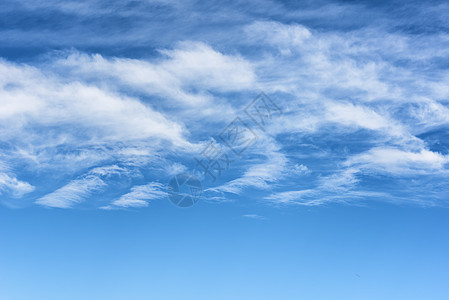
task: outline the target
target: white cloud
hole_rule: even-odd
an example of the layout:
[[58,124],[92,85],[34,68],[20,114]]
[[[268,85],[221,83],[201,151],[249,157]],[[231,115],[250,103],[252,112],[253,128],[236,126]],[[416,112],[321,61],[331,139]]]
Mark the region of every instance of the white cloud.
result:
[[423,99],[422,102],[412,105],[405,110],[409,113],[411,119],[415,121],[414,130],[418,133],[424,132],[430,129],[435,128],[439,126],[446,126],[449,122],[449,109],[441,103],[427,99]]
[[291,54],[292,49],[301,45],[311,36],[311,32],[305,27],[298,24],[288,25],[272,21],[256,21],[245,27],[245,31],[254,42],[261,42],[266,43],[279,49],[282,54]]
[[314,203],[319,200],[308,198],[304,198],[312,195],[316,195],[316,192],[312,189],[307,189],[303,190],[293,191],[289,191],[274,193],[264,198],[266,200],[274,204],[299,204],[307,206],[310,205],[315,205]]
[[[440,172],[445,173],[444,165],[449,161],[448,157],[437,153],[426,150],[422,150],[418,152],[410,152],[392,148],[375,148],[361,154],[353,156],[344,163],[342,169],[333,174],[320,178],[317,185],[313,188],[301,190],[280,192],[273,193],[263,199],[273,204],[280,205],[296,205],[315,206],[333,202],[348,203],[373,198],[387,200],[389,199],[394,202],[404,202],[405,200],[395,195],[380,191],[376,192],[361,189],[358,185],[361,181],[359,176],[365,174],[371,174],[375,172],[398,176],[407,176],[433,174]],[[409,202],[425,203],[425,202],[412,199],[405,199]]]
[[[228,118],[225,112],[234,112],[231,105],[216,103],[206,90],[229,91],[238,91],[250,88],[256,80],[251,64],[238,56],[225,55],[202,43],[183,42],[174,50],[161,50],[163,58],[152,61],[118,58],[105,58],[99,55],[90,55],[74,52],[67,58],[56,60],[50,59],[42,65],[32,66],[24,64],[15,64],[0,59],[0,139],[13,147],[6,148],[1,157],[7,161],[23,160],[30,172],[57,173],[66,177],[112,161],[130,167],[142,167],[149,163],[160,163],[153,169],[165,169],[170,173],[185,169],[184,165],[165,161],[160,155],[176,149],[180,153],[198,152],[198,146],[187,141],[188,133],[180,117],[188,112],[187,107],[201,116],[213,115],[215,120]],[[95,168],[53,192],[39,198],[36,203],[47,206],[68,208],[80,203],[107,184],[104,180],[112,176],[139,176],[139,170],[112,165]],[[147,102],[142,101],[135,96],[129,96],[130,89],[138,93],[155,96],[161,96],[183,104],[175,114],[168,115],[156,110]],[[15,191],[14,195],[18,197],[34,189],[30,185],[3,173],[1,185]],[[124,206],[132,200],[124,196],[113,205]],[[136,188],[128,197],[147,192]],[[190,93],[192,87],[199,89],[200,93]],[[173,104],[163,105],[173,112]],[[138,205],[142,199],[136,199],[133,205]]]
[[161,52],[171,58],[160,63],[160,67],[167,71],[180,81],[181,85],[186,86],[194,86],[202,88],[223,91],[238,91],[253,88],[256,78],[251,64],[240,56],[235,56],[225,55],[216,51],[209,46],[203,43],[184,42],[180,44],[180,47],[174,50],[164,50]]
[[178,163],[175,162],[168,165],[165,169],[166,173],[170,175],[175,175],[183,173],[187,171],[187,167],[185,165]]
[[106,186],[106,184],[103,180],[96,176],[92,175],[89,175],[81,179],[73,180],[66,185],[49,194],[46,195],[36,200],[36,203],[47,207],[64,208],[72,208],[73,206],[82,202],[94,192],[100,190]]
[[302,164],[294,164],[289,171],[290,174],[295,175],[305,175],[310,173],[311,171],[308,167]]
[[262,216],[255,214],[246,214],[241,216],[244,218],[253,219],[261,220],[265,220],[266,218]]
[[124,167],[120,167],[116,165],[106,165],[101,167],[96,167],[87,172],[79,178],[72,180],[68,183],[60,188],[36,200],[35,203],[41,205],[49,207],[70,208],[85,201],[94,193],[99,192],[103,192],[106,188],[110,188],[118,184],[117,178],[122,178],[127,179],[141,176],[139,170],[132,167],[133,166]]
[[344,169],[334,174],[321,178],[320,183],[318,189],[331,192],[336,193],[346,192],[354,188],[354,187],[359,181],[356,175],[360,171],[355,168],[347,168],[349,169]]
[[148,206],[148,201],[150,200],[163,198],[167,196],[165,188],[162,184],[156,182],[152,182],[145,185],[136,186],[132,187],[130,192],[123,195],[118,199],[112,202],[110,205],[103,207],[103,209],[124,208],[133,207],[144,207]]
[[385,129],[390,127],[391,121],[388,120],[381,116],[370,108],[359,105],[355,105],[351,103],[326,102],[327,109],[325,117],[326,122],[336,122],[343,125],[348,126],[354,126],[359,129],[360,127],[368,129],[375,130]]
[[287,171],[286,169],[288,160],[283,153],[279,152],[279,146],[270,138],[260,135],[258,143],[253,147],[256,149],[251,149],[252,152],[259,153],[265,156],[265,160],[261,163],[252,163],[247,165],[247,168],[241,177],[230,181],[223,185],[208,189],[217,192],[226,192],[228,193],[239,194],[244,188],[253,187],[260,189],[266,189],[270,187],[270,184],[275,182],[283,176],[285,176]]
[[[48,76],[33,67],[15,65],[0,61],[0,88],[0,125],[4,128],[2,138],[17,136],[17,130],[30,130],[26,127],[51,126],[67,126],[76,128],[87,136],[83,136],[84,142],[94,138],[96,143],[108,141],[141,139],[153,137],[162,140],[167,140],[177,146],[189,146],[183,137],[184,128],[175,122],[171,121],[148,105],[141,102],[137,99],[125,96],[93,86],[76,82],[64,83],[62,78]],[[74,138],[74,132],[58,132],[66,143]]]
[[16,178],[17,177],[12,177],[0,171],[0,195],[2,191],[12,195],[15,198],[21,198],[23,195],[31,192],[34,191],[35,187],[26,182],[21,181]]
[[449,161],[449,157],[446,155],[424,149],[414,152],[388,147],[376,147],[360,154],[350,157],[345,163],[346,166],[354,166],[363,170],[374,170],[380,172],[384,172],[396,175],[432,174],[432,173],[445,171],[445,166]]
[[[159,51],[164,57],[151,61],[121,58],[105,58],[100,55],[89,55],[77,52],[69,53],[68,57],[58,60],[53,67],[61,73],[65,72],[76,78],[88,78],[93,81],[107,82],[117,84],[140,91],[148,95],[163,97],[174,105],[180,105],[184,108],[195,108],[195,111],[188,111],[193,115],[205,116],[222,112],[233,113],[233,109],[229,105],[215,101],[207,91],[219,91],[223,92],[247,90],[254,87],[256,79],[252,65],[241,57],[223,54],[200,42],[184,42],[179,44],[177,48],[169,50],[165,49]],[[192,92],[192,88],[199,92]]]
[[[124,163],[128,165],[143,165],[156,161],[157,153],[163,149],[178,149],[181,153],[194,151],[197,147],[186,139],[188,133],[183,124],[172,120],[137,98],[116,92],[105,86],[86,84],[73,79],[61,77],[45,69],[24,65],[15,64],[0,60],[0,137],[5,146],[1,154],[3,161],[23,161],[28,171],[43,174],[58,174],[62,176],[72,176],[92,167],[112,161]],[[71,191],[83,191],[82,181],[77,181],[54,195],[41,198],[39,203],[60,206],[73,206],[52,200]],[[7,178],[5,174],[2,179],[9,188],[15,185],[17,190],[13,195],[20,196],[32,189],[29,185],[13,178]],[[79,202],[82,197],[70,196],[68,202]]]
[[106,176],[106,177],[114,175],[125,175],[129,176],[131,171],[127,169],[116,165],[110,165],[108,166],[96,167],[90,171],[90,174],[102,176]]
[[[167,161],[164,154],[196,152],[202,144],[189,141],[214,133],[214,125],[235,117],[241,94],[258,89],[278,95],[279,104],[285,112],[283,118],[274,120],[265,129],[274,136],[271,142],[264,141],[247,151],[258,159],[240,163],[241,176],[223,185],[209,190],[220,195],[210,199],[224,200],[223,192],[238,194],[248,187],[268,190],[286,178],[311,174],[310,169],[289,158],[300,156],[309,167],[307,157],[317,153],[295,153],[305,138],[310,145],[316,142],[317,152],[333,155],[332,145],[341,146],[349,134],[356,132],[362,136],[358,142],[363,145],[364,153],[349,155],[360,149],[347,149],[324,167],[333,169],[334,173],[318,178],[316,186],[269,196],[270,201],[311,205],[337,199],[336,193],[360,197],[373,195],[356,189],[364,176],[377,172],[395,176],[441,174],[446,173],[447,155],[431,151],[426,142],[416,136],[435,127],[443,128],[449,124],[449,114],[446,103],[449,96],[447,68],[432,68],[433,60],[444,59],[448,55],[446,34],[410,38],[403,34],[372,27],[348,32],[311,30],[299,24],[286,24],[270,21],[257,21],[249,25],[236,28],[240,32],[234,40],[236,47],[222,44],[216,48],[200,42],[181,42],[173,49],[160,50],[160,56],[151,60],[110,57],[73,51],[64,53],[34,66],[0,61],[0,139],[8,144],[1,158],[10,161],[20,160],[27,163],[28,171],[57,171],[64,174],[86,174],[41,199],[58,207],[71,207],[87,198],[96,190],[93,177],[104,183],[108,176],[139,176],[137,168],[151,164],[152,169],[174,174],[187,168],[182,164]],[[110,205],[118,207],[146,206],[151,196],[151,187],[134,188]],[[17,187],[17,197],[33,188],[17,179],[12,170],[3,174],[3,186]],[[238,46],[253,47],[246,58],[238,54]],[[322,14],[340,15],[342,8],[337,6]],[[83,171],[105,164],[109,165],[87,172]],[[91,6],[84,4],[77,6],[81,11]],[[234,99],[228,99],[228,94],[239,95]]]

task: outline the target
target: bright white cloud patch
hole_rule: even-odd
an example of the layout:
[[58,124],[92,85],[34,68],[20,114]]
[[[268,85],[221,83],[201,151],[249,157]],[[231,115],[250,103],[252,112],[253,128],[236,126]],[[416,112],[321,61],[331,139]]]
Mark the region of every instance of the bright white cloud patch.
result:
[[418,152],[413,152],[392,148],[378,147],[350,158],[348,160],[345,164],[358,166],[360,168],[373,169],[378,171],[401,175],[408,175],[416,173],[431,173],[445,171],[445,166],[449,161],[449,156],[423,149]]
[[[206,92],[207,90],[224,91],[240,91],[253,88],[256,80],[252,65],[241,57],[222,54],[203,43],[183,42],[175,49],[159,51],[164,57],[154,61],[120,58],[107,59],[99,55],[88,55],[76,52],[71,54],[66,58],[58,60],[55,66],[61,72],[70,72],[74,77],[88,78],[95,81],[111,81],[143,92],[147,94],[165,97],[187,107],[194,106],[206,111],[197,110],[197,114],[206,114],[208,109],[213,109],[210,96]],[[197,89],[198,93],[189,92],[193,88]],[[224,109],[230,110],[229,106]]]
[[143,104],[137,99],[117,94],[99,87],[75,82],[67,82],[53,75],[48,76],[36,68],[1,62],[0,93],[0,121],[5,129],[2,133],[2,138],[17,137],[18,130],[24,130],[19,135],[32,140],[33,136],[27,137],[27,132],[32,128],[57,126],[61,127],[66,126],[76,128],[85,135],[77,138],[76,132],[57,132],[57,134],[65,135],[64,140],[80,138],[88,141],[94,137],[99,138],[99,142],[105,142],[111,140],[131,140],[152,137],[160,139],[166,139],[178,146],[187,145],[182,136],[182,127],[174,122],[168,120],[160,113],[155,111],[148,105]]

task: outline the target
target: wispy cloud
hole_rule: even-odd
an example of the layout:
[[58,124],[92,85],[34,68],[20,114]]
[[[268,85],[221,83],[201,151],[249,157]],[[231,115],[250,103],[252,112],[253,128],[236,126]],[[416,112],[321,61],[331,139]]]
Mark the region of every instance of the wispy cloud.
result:
[[261,220],[266,220],[266,218],[262,216],[255,214],[246,214],[241,216],[244,218],[250,219]]
[[[262,154],[265,158],[261,163],[246,163],[247,168],[244,172],[243,175],[236,179],[230,181],[225,184],[216,187],[210,188],[211,191],[220,192],[224,192],[236,194],[240,194],[244,188],[252,188],[265,189],[269,188],[271,183],[278,181],[281,177],[285,175],[288,161],[285,155],[279,151],[279,146],[273,140],[268,137],[263,137],[262,134],[253,152]],[[294,172],[298,171],[297,166]]]
[[311,32],[305,27],[299,24],[289,25],[283,24],[279,22],[267,21],[257,21],[245,27],[245,31],[253,43],[265,43],[278,49],[282,54],[287,55],[296,50],[301,45],[311,36]]
[[0,193],[5,192],[10,194],[15,198],[19,198],[23,196],[25,194],[32,192],[35,188],[35,187],[26,182],[18,180],[16,177],[11,177],[10,175],[3,173],[0,170]]
[[49,194],[37,199],[36,203],[47,207],[62,208],[70,208],[86,200],[93,192],[98,191],[105,187],[106,183],[98,177],[90,175],[81,179],[77,179],[72,181],[66,185]]
[[323,203],[319,199],[315,199],[309,196],[316,196],[317,192],[311,189],[305,189],[307,190],[292,191],[288,191],[276,193],[270,195],[265,197],[264,199],[274,204],[299,204],[307,206],[319,205]]
[[[254,87],[256,79],[251,63],[239,56],[222,54],[206,44],[198,42],[190,42],[186,41],[178,44],[176,49],[160,49],[162,57],[156,60],[150,61],[134,59],[117,58],[107,59],[98,54],[94,55],[89,55],[77,52],[71,53],[55,62],[55,69],[62,73],[68,73],[77,79],[110,83],[118,84],[125,88],[131,88],[148,95],[163,97],[186,109],[195,107],[197,115],[209,115],[219,110],[232,114],[232,107],[214,101],[213,97],[205,91],[211,90],[221,92],[238,91],[247,90]],[[197,94],[191,91],[198,90]]]
[[167,192],[166,194],[165,188],[161,183],[154,182],[144,185],[136,186],[132,187],[130,192],[123,195],[118,199],[114,201],[109,205],[101,207],[104,209],[111,209],[135,207],[144,207],[148,206],[148,201],[150,200],[163,198],[167,197]]

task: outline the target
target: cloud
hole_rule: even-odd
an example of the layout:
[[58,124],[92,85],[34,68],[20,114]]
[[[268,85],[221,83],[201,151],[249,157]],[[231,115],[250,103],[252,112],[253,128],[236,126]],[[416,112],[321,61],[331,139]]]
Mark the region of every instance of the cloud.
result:
[[263,198],[270,203],[279,205],[279,204],[283,205],[290,204],[297,204],[309,206],[319,205],[323,203],[318,199],[309,196],[316,196],[316,192],[312,189],[305,189],[307,190],[289,191],[274,193]]
[[[105,58],[98,54],[92,55],[77,52],[69,53],[67,57],[56,60],[55,67],[60,72],[67,72],[76,78],[84,78],[96,81],[111,82],[143,92],[148,95],[153,95],[165,97],[169,100],[187,107],[195,106],[198,114],[207,114],[213,103],[213,99],[206,91],[210,90],[223,92],[247,90],[254,87],[256,79],[252,65],[240,56],[226,55],[213,49],[208,45],[201,42],[181,42],[176,49],[163,49],[159,51],[163,57],[152,61],[122,58]],[[216,103],[218,109],[230,111],[232,108]],[[190,92],[194,89],[201,92],[196,93]]]
[[61,208],[71,208],[75,205],[80,203],[84,201],[94,192],[99,191],[104,188],[106,184],[103,180],[96,176],[92,175],[89,175],[81,179],[73,180],[66,185],[49,194],[46,195],[36,200],[36,204],[48,207]]
[[398,175],[434,174],[437,172],[445,172],[445,166],[449,161],[449,156],[423,149],[416,152],[407,151],[395,148],[387,147],[376,147],[360,154],[351,157],[343,164],[347,166],[355,166],[363,170],[372,170]]
[[[381,195],[369,189],[384,188],[387,182],[415,176],[421,181],[431,178],[438,183],[446,181],[448,145],[442,136],[449,124],[449,112],[447,108],[449,74],[446,62],[449,55],[449,42],[443,10],[448,5],[414,5],[417,15],[426,17],[411,24],[394,8],[390,15],[377,8],[362,5],[306,4],[299,10],[294,4],[266,2],[249,12],[250,3],[233,3],[220,10],[218,4],[199,5],[180,1],[113,2],[107,7],[98,1],[84,2],[39,1],[9,6],[1,14],[7,21],[18,16],[16,29],[0,28],[2,44],[27,49],[34,45],[48,49],[55,45],[64,50],[48,53],[38,59],[30,54],[23,63],[0,60],[0,159],[11,165],[11,170],[1,170],[4,194],[8,189],[19,198],[32,190],[33,177],[56,178],[67,185],[36,187],[35,192],[51,191],[40,200],[59,207],[74,207],[101,192],[108,193],[110,188],[118,186],[106,201],[113,207],[147,206],[153,187],[140,186],[141,182],[154,182],[187,169],[192,155],[201,151],[203,144],[239,113],[251,93],[260,89],[272,96],[284,112],[283,117],[270,121],[258,141],[230,171],[227,182],[208,190],[211,200],[224,201],[227,193],[242,195],[254,188],[266,193],[268,202],[314,205],[335,201],[373,199]],[[47,8],[52,9],[48,13],[71,18],[73,26],[61,28],[24,20],[33,20]],[[439,29],[425,18],[434,13]],[[396,200],[400,197],[388,191],[382,197]],[[86,22],[96,15],[101,15],[99,22]],[[13,61],[16,56],[5,50]],[[434,143],[425,137],[431,133]],[[411,27],[420,34],[410,34]],[[122,179],[123,185],[113,185]]]
[[123,176],[121,175],[131,176],[131,170],[127,169],[123,167],[120,167],[116,165],[111,165],[107,166],[97,167],[90,171],[90,174],[102,176],[107,177],[115,175]]
[[174,50],[163,50],[162,53],[166,55],[169,59],[161,63],[160,66],[172,74],[185,86],[194,86],[205,89],[210,89],[220,91],[235,91],[246,90],[253,87],[256,79],[251,63],[240,56],[225,55],[212,49],[211,47],[203,43],[184,42],[180,44],[180,47]]
[[350,190],[356,185],[359,181],[356,176],[359,170],[355,168],[347,168],[349,169],[344,169],[334,174],[324,177],[320,179],[319,189],[336,193],[343,192]]
[[[188,152],[195,148],[185,137],[186,131],[183,125],[168,119],[161,113],[156,111],[147,103],[143,103],[139,99],[115,92],[106,87],[97,86],[61,77],[50,71],[27,65],[0,60],[0,137],[3,144],[1,156],[6,161],[19,161],[25,163],[24,168],[31,173],[40,172],[41,176],[52,176],[59,173],[60,177],[72,176],[92,167],[110,161],[120,162],[128,164],[148,164],[160,149],[177,148]],[[102,167],[97,168],[83,178],[74,180],[66,186],[38,199],[37,203],[54,207],[70,207],[86,198],[102,184],[102,180],[94,176],[111,175],[111,171],[124,173],[123,167],[113,166],[109,171]],[[2,190],[11,192],[14,197],[21,197],[35,188],[30,185],[6,174],[2,174],[1,181]]]
[[301,45],[313,34],[305,27],[299,24],[289,25],[283,24],[279,22],[269,21],[256,21],[251,24],[246,26],[244,30],[249,37],[255,43],[262,42],[270,45],[278,49],[283,54],[289,54]]
[[172,163],[165,168],[165,169],[167,173],[168,174],[173,176],[179,174],[187,172],[187,167],[184,165],[174,162],[176,163]]
[[[250,149],[254,153],[258,153],[264,156],[265,160],[260,163],[254,163],[246,164],[246,169],[242,175],[238,178],[230,181],[220,186],[211,188],[208,190],[216,192],[223,192],[236,194],[240,194],[243,189],[250,187],[260,189],[266,189],[270,187],[270,184],[275,182],[285,175],[288,160],[285,155],[279,151],[279,146],[270,138],[266,136],[264,137],[261,135],[258,142],[258,146],[254,145],[255,149]],[[299,171],[296,168],[295,171]]]
[[34,191],[35,187],[26,182],[18,180],[16,177],[12,177],[0,171],[0,195],[2,191],[12,195],[15,198],[21,198],[23,195],[31,192]]
[[346,202],[352,199],[361,197],[362,196],[372,196],[375,194],[364,192],[358,192],[354,191],[359,180],[356,177],[358,170],[349,168],[330,175],[319,178],[317,184],[312,188],[300,190],[292,190],[281,192],[275,192],[263,198],[269,203],[277,205],[292,205],[317,206],[332,202]]
[[128,185],[130,179],[143,177],[139,169],[132,166],[127,166],[121,167],[117,165],[105,165],[103,166],[93,168],[76,179],[71,180],[66,184],[58,189],[43,196],[36,200],[35,203],[44,206],[62,208],[71,208],[88,200],[95,194],[102,193],[107,190],[112,191],[118,187],[119,189],[123,184]]
[[162,114],[155,111],[148,105],[144,105],[137,99],[115,94],[106,90],[76,82],[63,83],[57,78],[46,79],[43,74],[36,70],[7,63],[2,63],[0,69],[9,76],[3,76],[1,83],[3,88],[0,92],[2,96],[1,106],[2,112],[0,121],[4,124],[7,122],[16,123],[12,129],[20,129],[31,125],[38,126],[52,126],[56,125],[63,126],[69,124],[74,125],[79,128],[87,127],[91,130],[85,134],[101,134],[104,140],[128,139],[128,140],[151,137],[168,140],[177,145],[186,144],[182,137],[182,127],[174,122],[167,120]]
[[[68,208],[83,202],[105,185],[105,179],[114,175],[133,177],[130,173],[141,174],[139,170],[131,167],[143,167],[149,163],[160,164],[151,167],[155,170],[165,169],[169,174],[185,168],[181,163],[164,161],[163,156],[175,150],[181,153],[193,153],[202,143],[195,145],[187,140],[189,133],[177,114],[186,114],[185,106],[204,115],[215,115],[220,111],[233,111],[232,107],[225,104],[214,107],[213,98],[206,93],[191,93],[190,89],[226,91],[237,91],[251,87],[255,79],[252,66],[241,57],[225,55],[202,43],[183,42],[175,49],[161,51],[163,58],[148,61],[135,59],[105,58],[100,55],[89,55],[74,51],[65,58],[58,56],[48,59],[45,64],[27,65],[0,60],[0,138],[9,147],[4,147],[2,157],[7,161],[19,160],[24,162],[28,171],[44,174],[58,173],[62,179],[85,172],[64,186],[38,199],[36,203],[47,206]],[[161,96],[184,103],[175,114],[168,115],[155,109],[152,103],[140,100],[139,96]],[[13,185],[24,192],[15,192],[18,197],[32,190],[31,186],[4,175],[3,180],[10,189]],[[125,198],[117,202],[117,206],[124,205]],[[129,96],[131,90],[136,91],[138,95]],[[167,104],[166,109],[174,110]]]
[[144,207],[148,206],[148,200],[158,199],[162,198],[167,197],[167,192],[166,194],[165,188],[161,183],[153,182],[145,185],[136,186],[132,187],[130,192],[123,195],[118,199],[112,202],[110,205],[102,207],[104,209],[125,208],[132,207]]
[[253,219],[261,220],[265,220],[266,218],[262,216],[255,214],[246,214],[241,216],[244,218]]
[[294,164],[289,171],[290,174],[293,175],[305,175],[310,173],[311,172],[308,167],[302,164]]
[[[448,163],[448,157],[428,150],[422,150],[418,152],[412,152],[391,148],[375,148],[351,157],[343,163],[343,168],[330,175],[321,177],[313,188],[272,193],[264,198],[268,203],[278,205],[293,205],[316,206],[332,203],[356,204],[371,199],[401,203],[416,203],[422,205],[434,205],[442,201],[440,193],[432,190],[441,190],[440,183],[426,184],[427,193],[419,190],[419,182],[425,182],[423,175],[436,176],[440,174],[443,178],[447,178],[447,171],[444,165]],[[394,176],[397,178],[385,177],[396,186],[392,188],[389,184],[377,190],[369,181],[364,181],[367,177],[374,174]],[[409,186],[403,182],[397,182],[398,178],[407,178],[411,176],[418,179],[417,186]]]
[[355,105],[351,103],[328,102],[327,104],[326,116],[325,120],[328,122],[335,122],[349,127],[356,128],[364,128],[372,130],[377,130],[384,129],[392,127],[391,122],[371,109],[362,105]]

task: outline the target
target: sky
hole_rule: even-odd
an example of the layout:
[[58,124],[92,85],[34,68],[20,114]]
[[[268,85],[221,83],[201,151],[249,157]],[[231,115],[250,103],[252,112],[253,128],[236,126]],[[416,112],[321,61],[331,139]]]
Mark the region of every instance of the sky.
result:
[[[114,1],[7,0],[0,2],[0,298],[5,300],[100,299],[291,299],[328,300],[449,299],[449,217],[449,1],[190,1],[166,0]],[[187,176],[194,184],[184,186],[182,203],[177,190]]]

